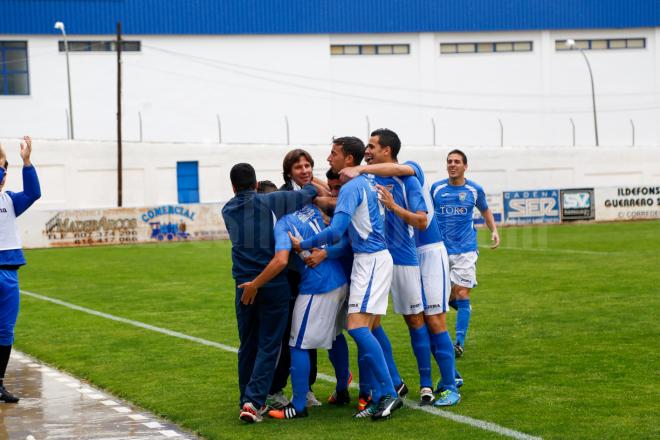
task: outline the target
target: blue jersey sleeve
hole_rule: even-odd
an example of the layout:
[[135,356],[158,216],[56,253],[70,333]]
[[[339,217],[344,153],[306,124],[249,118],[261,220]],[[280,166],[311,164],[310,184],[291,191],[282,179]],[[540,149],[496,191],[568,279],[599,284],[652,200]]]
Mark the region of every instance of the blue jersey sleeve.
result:
[[41,197],[40,185],[36,171],[33,166],[23,167],[22,175],[23,179],[23,191],[18,193],[8,192],[7,193],[12,200],[14,207],[15,214],[17,217],[27,210],[33,203]]
[[309,184],[298,191],[276,191],[271,193],[259,195],[265,199],[276,218],[280,218],[287,214],[292,213],[297,210],[308,204],[310,204],[317,195],[317,190],[313,185]]
[[406,195],[408,203],[408,209],[415,213],[420,211],[427,212],[427,208],[422,192],[422,188],[418,179],[414,177],[406,179],[405,185],[406,189]]
[[277,221],[274,228],[275,246],[275,253],[283,250],[291,251],[292,246],[291,240],[288,234],[288,223],[286,217]]
[[347,230],[351,220],[351,218],[348,214],[335,212],[335,214],[329,226],[315,236],[303,241],[300,245],[302,249],[310,249],[316,247],[320,247],[324,245],[333,243],[341,239]]
[[477,189],[477,199],[475,203],[475,206],[482,212],[488,209],[488,206],[485,193],[484,192],[482,187],[478,186]]
[[420,166],[416,162],[412,161],[407,161],[403,164],[409,166],[413,169],[413,170],[420,184],[420,185],[424,185],[425,180],[425,176],[423,171]]
[[354,214],[358,206],[362,200],[362,194],[356,180],[354,179],[344,185],[341,189],[338,196],[335,208],[335,215],[340,212],[342,212],[350,216]]

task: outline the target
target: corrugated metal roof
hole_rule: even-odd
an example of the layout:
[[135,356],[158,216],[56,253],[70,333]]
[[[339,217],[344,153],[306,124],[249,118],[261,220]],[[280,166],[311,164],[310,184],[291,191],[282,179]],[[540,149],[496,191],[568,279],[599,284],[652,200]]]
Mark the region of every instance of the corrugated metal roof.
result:
[[128,34],[293,34],[316,33],[360,33],[492,31],[554,29],[653,27],[660,26],[660,1],[654,0],[346,0],[0,0],[0,34],[54,34],[54,21],[64,21],[69,34],[113,34],[117,19],[122,21],[124,32]]

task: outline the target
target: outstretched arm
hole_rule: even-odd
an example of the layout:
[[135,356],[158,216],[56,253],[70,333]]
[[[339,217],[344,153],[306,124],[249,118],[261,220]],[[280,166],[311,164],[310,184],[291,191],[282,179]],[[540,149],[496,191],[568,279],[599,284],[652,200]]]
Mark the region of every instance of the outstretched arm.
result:
[[362,165],[344,168],[340,171],[340,175],[342,175],[349,179],[356,177],[361,174],[373,174],[384,177],[403,176],[411,176],[415,175],[414,169],[409,165],[394,163],[382,163],[380,164]]
[[25,136],[23,141],[20,145],[21,150],[20,153],[24,165],[22,173],[23,179],[23,191],[18,193],[9,193],[13,203],[16,216],[20,215],[28,209],[35,201],[39,199],[41,195],[40,186],[37,174],[31,162],[32,141],[29,136]]
[[310,249],[339,241],[346,231],[351,221],[351,216],[344,212],[340,212],[335,214],[330,225],[315,236],[301,242],[301,241],[289,233],[294,251]]
[[237,287],[244,289],[241,298],[241,302],[245,305],[254,304],[258,289],[267,283],[280,273],[288,264],[289,250],[281,250],[276,253],[269,263],[259,275],[252,281],[241,284]]

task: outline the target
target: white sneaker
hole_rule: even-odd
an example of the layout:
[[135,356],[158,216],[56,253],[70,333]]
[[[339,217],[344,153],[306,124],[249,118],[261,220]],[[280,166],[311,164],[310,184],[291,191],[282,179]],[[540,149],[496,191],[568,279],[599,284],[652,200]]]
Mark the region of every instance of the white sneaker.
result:
[[272,409],[282,409],[287,406],[290,402],[288,398],[284,394],[282,390],[278,392],[267,396],[266,402],[266,406]]
[[307,392],[306,397],[306,407],[318,407],[322,406],[322,404],[315,396],[314,394],[311,390]]

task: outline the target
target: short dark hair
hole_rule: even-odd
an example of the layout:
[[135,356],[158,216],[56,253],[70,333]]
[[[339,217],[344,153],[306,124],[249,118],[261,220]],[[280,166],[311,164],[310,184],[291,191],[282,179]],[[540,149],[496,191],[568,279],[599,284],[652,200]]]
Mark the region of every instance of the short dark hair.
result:
[[230,172],[230,178],[231,182],[234,187],[236,192],[240,192],[246,190],[255,189],[257,181],[256,178],[256,173],[253,167],[247,163],[238,163],[233,166]]
[[314,161],[311,155],[306,150],[300,149],[295,149],[288,152],[285,156],[283,160],[283,177],[286,184],[290,184],[291,180],[290,174],[294,164],[299,161],[301,157],[306,158],[313,168],[314,166]]
[[467,155],[466,157],[465,153],[458,149],[454,149],[447,154],[447,158],[452,154],[457,154],[461,156],[463,160],[463,164],[466,165],[468,164]]
[[4,163],[5,161],[4,168],[7,169],[8,169],[9,163],[6,159],[5,159]]
[[278,188],[272,181],[268,180],[263,180],[258,182],[257,188],[257,192],[260,193],[270,193],[278,190]]
[[385,128],[381,128],[371,132],[370,136],[378,136],[379,140],[380,147],[390,147],[391,151],[391,155],[392,159],[396,160],[401,147],[401,142],[397,134],[393,131],[389,129]]
[[364,143],[360,139],[356,137],[348,136],[344,136],[346,137],[333,138],[332,143],[338,145],[342,146],[342,151],[345,156],[351,155],[353,157],[354,165],[359,165],[364,157],[365,147]]
[[340,177],[339,173],[337,173],[330,168],[331,169],[328,169],[325,175],[328,180],[339,180],[340,178]]

